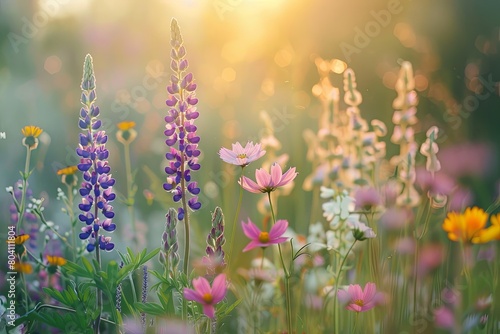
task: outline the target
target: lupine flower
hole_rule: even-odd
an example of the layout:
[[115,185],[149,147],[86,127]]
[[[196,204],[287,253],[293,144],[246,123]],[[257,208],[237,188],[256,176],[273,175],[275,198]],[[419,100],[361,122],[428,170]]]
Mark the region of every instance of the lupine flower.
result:
[[179,262],[178,245],[177,235],[176,231],[177,219],[177,215],[175,209],[170,208],[166,216],[165,230],[162,236],[162,248],[160,252],[160,262],[165,265],[167,269],[175,271]]
[[257,183],[247,177],[243,176],[239,182],[244,189],[250,192],[255,193],[268,193],[273,191],[279,187],[284,186],[292,181],[297,175],[295,171],[295,167],[290,168],[288,171],[283,174],[280,166],[276,162],[271,167],[271,173],[269,173],[262,168],[255,171],[255,175]]
[[242,222],[243,231],[246,236],[252,240],[242,251],[245,252],[255,248],[260,247],[264,248],[274,244],[283,243],[289,239],[283,236],[288,226],[288,222],[285,220],[279,220],[274,224],[269,232],[261,231],[249,218],[247,224]]
[[460,214],[455,212],[449,212],[442,226],[444,231],[448,232],[448,238],[453,241],[460,241],[468,243],[475,240],[476,242],[481,243],[481,239],[476,238],[480,236],[480,232],[484,229],[488,219],[488,214],[483,209],[477,207],[467,208],[464,213]]
[[354,285],[350,284],[346,291],[342,289],[338,290],[338,298],[341,303],[344,304],[346,309],[351,311],[358,312],[363,312],[371,309],[376,306],[380,298],[381,298],[379,293],[377,293],[375,283],[367,283],[363,289],[357,284]]
[[227,291],[226,274],[220,274],[213,280],[212,288],[208,282],[203,276],[192,280],[194,290],[185,288],[183,293],[186,300],[195,301],[202,304],[204,314],[208,317],[213,319],[215,316],[215,310],[214,306],[218,303],[223,300]]
[[495,240],[500,240],[500,214],[496,214],[498,215],[492,215],[490,219],[491,221],[491,226],[489,226],[489,227],[479,231],[478,235],[472,238],[472,242],[475,243],[486,243]]
[[[165,190],[171,192],[174,202],[185,201],[189,193],[191,197],[186,203],[193,211],[202,208],[197,196],[201,192],[196,182],[191,180],[191,172],[199,170],[198,157],[201,153],[197,146],[201,138],[196,133],[197,128],[193,122],[200,115],[195,106],[198,102],[195,93],[196,86],[192,73],[187,73],[188,62],[185,58],[186,52],[177,22],[174,18],[171,24],[171,32],[172,36],[171,43],[172,48],[171,55],[171,68],[174,73],[171,77],[171,82],[167,89],[169,96],[166,103],[169,108],[168,114],[165,118],[166,124],[164,133],[167,138],[165,142],[170,148],[165,157],[170,162],[165,169],[167,180],[163,186]],[[183,220],[186,213],[183,208],[178,207],[178,219]]]
[[[109,153],[105,146],[108,138],[104,131],[99,131],[102,122],[98,118],[100,109],[93,103],[96,99],[94,70],[91,55],[85,57],[83,78],[81,86],[82,90],[81,101],[83,105],[80,111],[79,127],[84,131],[80,135],[79,146],[76,151],[80,158],[80,162],[77,167],[83,173],[83,180],[80,191],[82,201],[79,207],[82,212],[79,216],[79,220],[86,224],[79,236],[83,240],[88,239],[87,251],[92,252],[97,246],[103,250],[111,251],[114,247],[110,237],[106,237],[98,232],[102,229],[108,232],[115,231],[116,225],[111,221],[114,216],[113,208],[109,203],[115,199],[112,187],[115,183],[110,173],[111,169],[107,160]],[[99,210],[104,217],[98,217]]]
[[261,149],[261,143],[253,144],[253,142],[248,142],[244,147],[238,142],[232,145],[232,150],[230,150],[222,147],[219,151],[219,155],[222,160],[228,163],[239,166],[244,167],[250,163],[262,157],[267,151]]
[[29,150],[33,150],[37,148],[39,142],[38,138],[41,134],[43,131],[42,129],[36,126],[30,125],[32,126],[26,126],[21,130],[24,137],[22,141],[22,144],[28,148]]
[[206,255],[203,259],[203,263],[207,266],[207,274],[214,275],[221,272],[225,267],[225,253],[222,248],[226,241],[224,233],[224,218],[221,207],[216,207],[214,212],[212,216],[212,227],[207,237],[206,243],[207,243],[206,251]]
[[[122,284],[121,282],[117,285],[116,289],[116,293],[115,304],[116,310],[120,313],[121,313],[121,309],[122,293]],[[123,268],[124,263],[121,260],[119,267],[119,269]]]
[[[148,288],[148,269],[146,265],[144,265],[143,268],[143,278],[142,293],[141,300],[142,304],[147,302]],[[141,313],[141,323],[144,330],[146,327],[146,313],[142,312]]]
[[439,159],[438,161],[437,155],[439,148],[436,142],[438,135],[439,130],[436,126],[432,126],[426,133],[427,138],[425,142],[421,145],[420,149],[420,153],[427,157],[426,164],[426,170],[433,174],[441,169],[441,165]]
[[137,132],[134,128],[136,124],[135,122],[131,121],[125,121],[117,124],[118,129],[119,129],[116,134],[117,140],[123,144],[125,145],[131,143],[137,136]]

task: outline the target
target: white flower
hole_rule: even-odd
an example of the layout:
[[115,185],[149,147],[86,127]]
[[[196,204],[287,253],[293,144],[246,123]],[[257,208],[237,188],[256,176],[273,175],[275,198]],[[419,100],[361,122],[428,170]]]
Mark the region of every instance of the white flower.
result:
[[330,198],[334,197],[335,193],[335,190],[322,186],[320,188],[321,192],[320,197],[323,198]]
[[363,223],[358,221],[359,222],[350,222],[350,227],[352,228],[355,239],[362,241],[363,240],[370,238],[374,238],[377,236],[376,235],[372,228],[369,227]]

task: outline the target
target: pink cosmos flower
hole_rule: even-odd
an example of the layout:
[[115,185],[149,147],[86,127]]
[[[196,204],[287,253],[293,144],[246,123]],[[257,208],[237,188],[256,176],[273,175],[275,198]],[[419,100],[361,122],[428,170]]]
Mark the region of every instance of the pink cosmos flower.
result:
[[247,142],[244,148],[239,142],[234,143],[236,144],[232,144],[232,150],[230,150],[222,147],[219,151],[219,155],[222,160],[228,163],[239,166],[244,167],[250,163],[262,157],[267,151],[261,149],[261,143],[253,144],[253,142]]
[[369,310],[377,305],[381,297],[379,293],[377,293],[375,283],[368,282],[365,286],[364,290],[357,284],[354,285],[350,284],[347,290],[348,291],[340,289],[337,294],[340,302],[345,305],[345,309],[356,312],[363,312]]
[[256,170],[255,173],[257,183],[247,177],[243,176],[239,182],[244,189],[250,192],[255,193],[268,193],[273,191],[277,188],[285,185],[291,182],[297,175],[295,167],[291,168],[283,174],[280,166],[275,162],[271,167],[270,173],[261,168]]
[[203,305],[203,313],[208,317],[213,319],[215,316],[215,310],[214,305],[220,302],[225,296],[227,291],[226,278],[226,274],[219,274],[214,280],[211,288],[208,281],[204,277],[200,277],[192,281],[193,286],[194,290],[186,288],[184,290],[184,298],[187,300],[195,301]]
[[259,229],[249,218],[248,220],[248,224],[242,223],[243,231],[246,236],[252,240],[242,251],[245,252],[258,247],[267,247],[273,244],[277,244],[285,242],[288,238],[282,236],[285,232],[288,226],[288,222],[285,220],[278,220],[269,232],[264,232]]

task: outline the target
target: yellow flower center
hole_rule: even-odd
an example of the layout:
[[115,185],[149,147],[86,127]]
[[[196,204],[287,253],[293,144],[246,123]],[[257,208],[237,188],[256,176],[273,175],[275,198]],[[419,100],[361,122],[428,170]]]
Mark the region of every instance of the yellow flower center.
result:
[[244,154],[239,154],[238,153],[237,158],[242,159],[248,158],[247,157],[247,155],[243,153]]
[[211,304],[213,300],[213,298],[211,294],[209,293],[205,293],[202,297],[202,298],[207,304]]
[[355,299],[354,304],[355,304],[361,307],[365,306],[364,305],[364,301],[360,299],[356,300]]
[[269,237],[269,233],[267,232],[260,232],[258,239],[260,242],[264,243],[268,243],[270,239]]

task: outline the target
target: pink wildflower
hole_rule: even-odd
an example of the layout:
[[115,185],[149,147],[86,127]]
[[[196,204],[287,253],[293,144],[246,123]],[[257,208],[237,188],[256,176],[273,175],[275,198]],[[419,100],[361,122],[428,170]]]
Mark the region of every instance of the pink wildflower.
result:
[[297,175],[295,167],[291,168],[283,174],[280,166],[275,162],[271,167],[270,173],[261,168],[256,170],[255,173],[257,183],[247,177],[243,176],[239,182],[244,189],[250,192],[255,193],[268,193],[273,191],[277,188],[285,185],[291,182]]
[[243,231],[246,236],[252,240],[242,251],[245,252],[258,247],[267,247],[273,244],[277,244],[285,242],[288,238],[282,236],[285,232],[288,226],[288,222],[285,220],[278,220],[268,233],[260,230],[249,218],[248,220],[248,224],[242,223]]
[[253,144],[253,142],[247,142],[244,148],[239,142],[234,143],[236,144],[232,144],[232,150],[230,150],[222,147],[219,151],[219,155],[222,160],[228,163],[239,166],[244,167],[250,163],[262,157],[267,151],[261,149],[261,143]]
[[193,286],[194,290],[186,288],[184,290],[184,298],[187,300],[195,301],[203,305],[203,313],[208,317],[213,319],[215,316],[215,310],[214,305],[220,302],[225,296],[227,291],[226,278],[226,274],[220,274],[214,279],[212,288],[209,283],[204,277],[200,277],[192,281]]
[[347,290],[348,291],[340,289],[337,294],[340,302],[344,304],[346,309],[351,311],[358,312],[363,312],[369,310],[377,305],[380,298],[380,294],[376,292],[376,287],[375,283],[366,283],[364,290],[357,284],[354,285],[350,284]]

